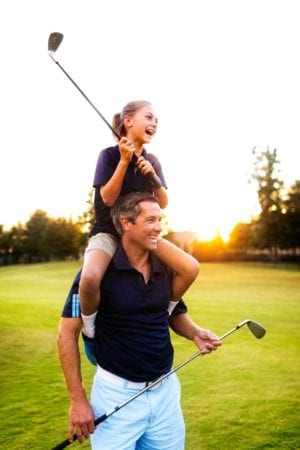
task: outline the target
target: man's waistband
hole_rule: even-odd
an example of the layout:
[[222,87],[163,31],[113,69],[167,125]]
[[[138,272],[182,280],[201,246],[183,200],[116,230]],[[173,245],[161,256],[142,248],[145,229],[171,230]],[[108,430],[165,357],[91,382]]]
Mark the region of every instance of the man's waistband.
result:
[[[150,385],[153,382],[135,382],[127,380],[112,373],[102,368],[98,365],[97,364],[97,369],[96,374],[99,378],[109,382],[116,385],[120,386],[124,388],[141,390]],[[162,385],[161,384],[165,382],[167,378],[166,378],[151,388],[151,389],[155,389]]]

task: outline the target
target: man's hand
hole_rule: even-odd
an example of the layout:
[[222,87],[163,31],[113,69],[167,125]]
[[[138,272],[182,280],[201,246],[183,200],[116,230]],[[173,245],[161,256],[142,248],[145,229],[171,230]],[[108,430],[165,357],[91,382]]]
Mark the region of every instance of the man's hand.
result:
[[194,337],[194,341],[198,348],[201,350],[202,354],[206,354],[210,353],[218,348],[222,343],[219,339],[217,335],[215,335],[212,331],[208,330],[198,327],[198,328]]
[[90,404],[87,399],[82,399],[84,400],[78,401],[72,400],[69,410],[69,438],[70,442],[73,442],[73,435],[77,432],[77,436],[80,443],[83,443],[84,437],[88,438],[89,434],[93,433],[95,429],[94,422],[94,415]]

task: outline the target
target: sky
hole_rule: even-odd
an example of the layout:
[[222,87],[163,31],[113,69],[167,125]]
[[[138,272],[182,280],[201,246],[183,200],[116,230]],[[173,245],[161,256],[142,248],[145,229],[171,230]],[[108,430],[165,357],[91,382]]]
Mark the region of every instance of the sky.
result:
[[125,0],[25,0],[1,1],[0,12],[1,60],[0,107],[1,121],[0,144],[1,157],[0,188],[1,195],[0,222],[8,228],[20,222],[25,223],[38,208],[55,217],[75,217],[86,209],[86,200],[91,189],[96,162],[100,150],[114,144],[111,132],[49,56],[47,46],[50,33],[56,31],[64,33],[64,40],[54,56],[100,111],[109,120],[129,101],[143,98],[152,102],[159,120],[157,134],[146,149],[160,158],[168,184],[169,206],[165,211],[172,229],[197,231],[200,238],[209,239],[218,232],[225,238],[237,222],[250,220],[259,211],[255,186],[247,183],[253,167],[252,148],[260,151],[277,149],[280,162],[281,177],[288,186],[300,177],[300,137],[299,128],[300,84],[299,51],[300,33],[298,0]]

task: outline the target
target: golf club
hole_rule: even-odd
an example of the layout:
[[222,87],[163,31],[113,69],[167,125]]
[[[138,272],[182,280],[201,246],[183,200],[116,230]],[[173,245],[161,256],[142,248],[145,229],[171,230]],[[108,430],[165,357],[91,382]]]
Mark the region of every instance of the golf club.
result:
[[[127,400],[110,411],[97,418],[94,423],[95,427],[104,421],[113,414],[140,396],[147,391],[167,378],[181,368],[199,356],[203,355],[203,351],[200,350],[181,363],[176,366],[166,374],[151,382],[144,388],[131,397]],[[243,326],[247,325],[252,334],[258,339],[260,339],[265,336],[266,331],[264,327],[259,323],[249,319],[247,319],[236,325],[235,327],[228,331],[219,338],[219,340],[223,340],[231,334],[243,327]],[[51,449],[53,450],[59,450],[63,449],[72,443],[67,439],[62,442],[56,446]],[[77,434],[74,434],[73,439],[73,443],[77,438]]]
[[[87,101],[101,118],[109,128],[119,141],[121,137],[117,132],[106,119],[96,107],[78,85],[61,65],[53,56],[56,51],[60,45],[63,39],[63,34],[58,32],[54,32],[49,35],[48,42],[48,53],[51,58],[55,63],[63,72],[72,83]],[[150,180],[153,187],[158,188],[162,186],[160,178],[155,174],[149,174],[148,176]],[[132,160],[136,162],[137,158],[134,153]]]

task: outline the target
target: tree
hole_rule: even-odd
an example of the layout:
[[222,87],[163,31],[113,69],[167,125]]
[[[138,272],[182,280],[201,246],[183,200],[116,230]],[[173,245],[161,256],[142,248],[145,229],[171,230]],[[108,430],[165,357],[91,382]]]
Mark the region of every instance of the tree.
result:
[[266,214],[273,211],[281,211],[282,202],[281,199],[281,190],[283,186],[283,182],[279,178],[280,171],[278,165],[279,167],[280,162],[277,155],[277,150],[270,151],[268,147],[266,151],[258,153],[254,147],[253,154],[255,158],[254,167],[254,171],[251,178],[256,181],[258,186],[257,190],[259,202],[261,207],[261,214]]
[[258,153],[254,147],[253,154],[255,158],[254,171],[251,178],[257,182],[257,190],[261,211],[259,218],[256,224],[256,235],[257,239],[256,244],[259,248],[265,249],[269,249],[273,255],[276,255],[282,239],[282,227],[281,214],[283,205],[281,196],[281,192],[283,187],[283,183],[279,178],[279,162],[276,149],[270,151],[268,147],[266,151]]
[[288,189],[286,198],[283,202],[284,208],[282,220],[282,226],[284,230],[284,240],[281,245],[282,248],[287,249],[292,249],[295,253],[300,246],[300,180],[296,180],[294,184]]
[[1,265],[8,264],[10,258],[9,258],[11,246],[10,237],[9,232],[4,230],[4,226],[0,224],[0,263]]
[[252,224],[248,223],[238,223],[233,229],[231,233],[230,234],[230,238],[229,245],[232,250],[234,250],[242,252],[247,252],[251,246],[251,238]]
[[43,247],[48,258],[55,259],[64,259],[67,257],[78,258],[80,246],[81,231],[79,225],[74,223],[70,220],[68,221],[62,217],[57,219],[50,219],[45,228],[43,235]]
[[29,220],[25,223],[26,230],[25,252],[29,262],[39,262],[49,260],[49,256],[46,251],[44,243],[45,230],[50,221],[47,213],[41,210],[36,210],[31,216]]
[[93,189],[89,192],[88,197],[87,201],[86,199],[87,208],[78,219],[78,223],[82,228],[83,233],[88,233],[92,227],[94,223],[95,219],[94,200],[94,191]]

